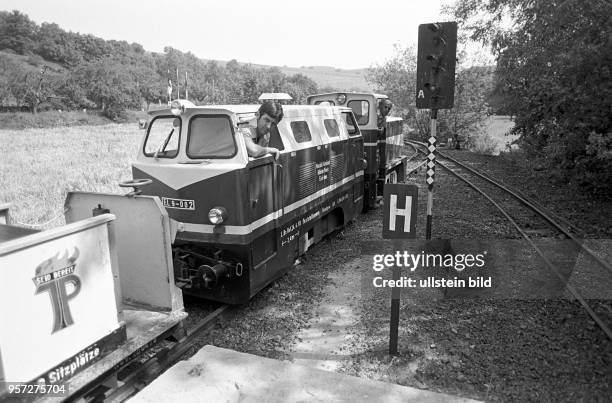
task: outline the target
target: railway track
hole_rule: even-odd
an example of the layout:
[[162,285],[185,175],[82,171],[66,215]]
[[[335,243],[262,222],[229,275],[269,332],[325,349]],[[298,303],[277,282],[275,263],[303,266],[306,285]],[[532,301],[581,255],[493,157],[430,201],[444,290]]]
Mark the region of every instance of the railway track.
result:
[[412,148],[413,152],[408,158],[406,162],[407,163],[406,172],[408,174],[414,173],[421,168],[424,167],[427,161],[425,160],[417,161],[417,157],[421,154],[418,149],[414,144],[407,142],[406,145]]
[[[576,288],[569,284],[568,280],[556,267],[551,256],[536,242],[540,238],[560,238],[569,239],[578,253],[582,253],[610,274],[612,274],[612,265],[600,257],[586,245],[580,237],[584,232],[571,223],[546,209],[520,192],[505,185],[483,173],[460,162],[438,150],[436,154],[436,164],[453,176],[465,183],[488,200],[503,215],[519,234],[521,238],[525,239],[541,258],[549,270],[564,284],[566,289],[582,306],[593,320],[602,330],[611,341],[612,339],[612,330],[595,312]],[[408,141],[416,149],[426,148],[426,144],[414,141]],[[449,166],[447,161],[454,165]]]
[[[168,339],[173,339],[168,345],[160,347],[161,339],[155,345],[135,356],[130,358],[127,362],[115,368],[109,373],[104,375],[105,380],[111,380],[101,382],[97,380],[95,386],[86,388],[70,397],[69,401],[84,402],[122,402],[135,394],[176,363],[186,354],[195,348],[198,337],[211,328],[221,319],[232,312],[231,305],[222,305],[206,316],[193,324],[187,329],[177,332]],[[153,354],[143,362],[139,361],[149,350],[153,350]],[[177,340],[177,333],[180,334]]]

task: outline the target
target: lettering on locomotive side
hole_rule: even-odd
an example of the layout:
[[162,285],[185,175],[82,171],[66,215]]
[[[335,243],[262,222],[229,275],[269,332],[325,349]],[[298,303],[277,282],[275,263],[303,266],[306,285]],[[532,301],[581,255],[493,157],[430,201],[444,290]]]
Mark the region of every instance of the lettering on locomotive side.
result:
[[349,199],[349,197],[348,193],[344,193],[343,195],[339,196],[336,202],[339,204]]
[[168,208],[188,210],[195,210],[195,204],[194,200],[184,199],[178,199],[162,197],[162,205]]
[[349,194],[345,191],[335,199],[321,206],[321,208],[310,212],[299,218],[294,222],[280,230],[280,235],[281,239],[280,241],[281,247],[288,245],[299,237],[300,233],[300,228],[304,225],[320,217],[330,211],[331,209],[349,199]]
[[314,212],[303,218],[302,223],[304,224],[309,222],[320,216],[320,213],[322,213],[318,210]]
[[324,161],[326,162],[318,163],[315,165],[316,171],[317,176],[319,181],[323,181],[327,179],[330,167],[330,161]]
[[315,219],[321,215],[321,210],[317,210],[305,216],[296,220],[295,222],[288,226],[284,228],[282,228],[280,233],[281,239],[280,243],[282,247],[287,245],[299,237],[300,233],[299,228],[305,224]]
[[300,234],[299,231],[298,231],[291,234],[285,238],[281,239],[281,246],[285,246],[287,245],[299,237]]

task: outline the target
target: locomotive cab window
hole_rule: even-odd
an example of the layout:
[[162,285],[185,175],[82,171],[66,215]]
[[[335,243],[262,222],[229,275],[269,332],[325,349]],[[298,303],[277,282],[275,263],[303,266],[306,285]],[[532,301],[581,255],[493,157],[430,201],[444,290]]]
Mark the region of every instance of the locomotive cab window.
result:
[[367,125],[369,121],[369,102],[365,100],[352,100],[348,102],[347,106],[351,108],[357,120],[357,125]]
[[320,105],[324,106],[326,105],[331,106],[335,106],[335,102],[330,100],[318,100],[320,101],[315,101],[314,105]]
[[345,121],[349,135],[353,136],[354,135],[358,135],[359,133],[357,125],[354,119],[352,114],[348,112],[343,112],[342,115]]
[[181,119],[174,116],[161,116],[153,119],[149,125],[149,129],[144,146],[144,154],[149,157],[162,158],[173,158],[177,156],[178,152],[179,139],[181,128]]
[[237,150],[234,138],[231,121],[227,115],[200,115],[192,118],[189,124],[189,132],[187,142],[187,153],[188,157],[197,159],[202,158],[231,158],[236,154]]
[[338,125],[335,119],[324,119],[324,125],[326,129],[326,131],[329,137],[338,137],[340,134],[339,130]]
[[310,131],[308,125],[306,121],[296,121],[289,123],[295,139],[298,143],[308,142],[312,140],[311,132]]

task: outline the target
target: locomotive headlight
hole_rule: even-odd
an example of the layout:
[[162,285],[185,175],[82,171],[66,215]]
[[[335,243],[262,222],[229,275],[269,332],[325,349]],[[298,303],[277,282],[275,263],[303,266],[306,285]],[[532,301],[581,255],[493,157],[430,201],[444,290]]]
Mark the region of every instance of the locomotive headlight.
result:
[[208,216],[209,220],[213,225],[217,225],[222,223],[227,220],[228,215],[227,210],[223,207],[214,207],[209,211]]
[[343,105],[346,101],[346,94],[338,94],[336,98],[336,101],[339,103],[337,104]]

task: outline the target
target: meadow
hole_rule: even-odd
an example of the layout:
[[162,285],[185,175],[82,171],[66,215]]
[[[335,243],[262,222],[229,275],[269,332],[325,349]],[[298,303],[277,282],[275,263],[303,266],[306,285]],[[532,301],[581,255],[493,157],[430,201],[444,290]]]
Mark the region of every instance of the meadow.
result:
[[39,129],[9,130],[0,130],[0,203],[11,203],[10,216],[14,224],[43,229],[64,225],[63,210],[64,202],[67,192],[74,190],[121,193],[125,191],[116,185],[121,181],[131,178],[131,162],[136,156],[143,132],[135,122],[127,124],[110,124],[99,126],[81,126]]

